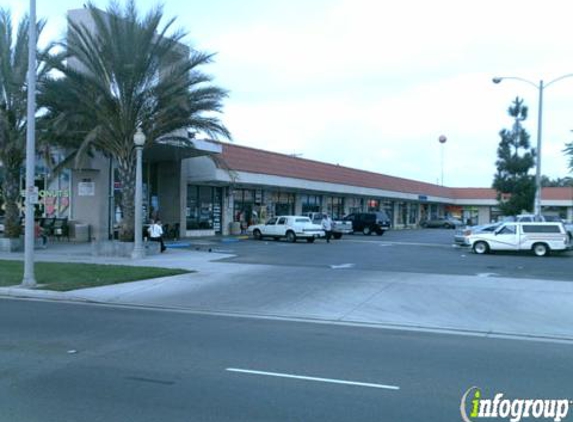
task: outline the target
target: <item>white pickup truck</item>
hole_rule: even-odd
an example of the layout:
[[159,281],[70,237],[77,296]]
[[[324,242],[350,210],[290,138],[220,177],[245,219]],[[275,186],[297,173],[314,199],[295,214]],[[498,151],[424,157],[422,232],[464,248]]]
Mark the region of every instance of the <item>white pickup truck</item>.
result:
[[523,222],[509,222],[503,224],[493,232],[481,232],[469,235],[467,238],[469,245],[477,254],[484,254],[494,250],[505,251],[531,251],[538,256],[543,256],[547,255],[552,251],[564,251],[570,248],[570,244],[568,235],[562,223],[558,222],[531,222],[527,223]]
[[[336,239],[340,239],[343,234],[353,234],[353,228],[352,221],[333,220],[333,237]],[[308,217],[315,224],[321,225],[324,213],[318,212],[310,212],[302,214]]]
[[303,238],[310,243],[314,242],[316,238],[324,237],[325,233],[322,229],[320,225],[313,224],[309,218],[305,216],[281,216],[271,218],[264,224],[253,225],[248,228],[248,233],[252,235],[255,239],[260,240],[267,236],[276,239],[285,238],[290,242],[295,242],[299,238]]

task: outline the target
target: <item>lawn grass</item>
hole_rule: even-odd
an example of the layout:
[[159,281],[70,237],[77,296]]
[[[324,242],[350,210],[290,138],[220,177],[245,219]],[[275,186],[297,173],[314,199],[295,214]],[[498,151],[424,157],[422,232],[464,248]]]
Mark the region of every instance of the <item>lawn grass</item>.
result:
[[[116,284],[134,281],[182,274],[191,272],[186,270],[149,267],[144,267],[74,263],[35,262],[35,277],[40,289],[60,291],[68,291],[78,289]],[[0,260],[0,287],[15,286],[22,282],[24,265],[22,261]]]

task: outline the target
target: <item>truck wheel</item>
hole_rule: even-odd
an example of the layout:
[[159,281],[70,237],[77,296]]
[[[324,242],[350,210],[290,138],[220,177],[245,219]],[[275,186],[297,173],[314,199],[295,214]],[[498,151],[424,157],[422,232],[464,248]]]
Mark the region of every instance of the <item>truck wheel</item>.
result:
[[537,243],[533,245],[532,249],[535,255],[541,257],[545,256],[549,254],[549,248],[546,244],[542,243]]
[[376,233],[378,233],[376,234],[380,236],[384,234],[385,231],[380,229],[379,230],[378,229]]
[[262,236],[261,231],[257,229],[258,230],[254,230],[253,235],[254,239],[258,240],[262,240]]
[[287,241],[292,243],[296,242],[296,236],[294,232],[290,231],[289,230],[286,234],[286,237]]
[[313,237],[309,238],[308,238],[305,240],[309,243],[313,243],[315,240],[315,238]]
[[333,235],[334,239],[338,239],[337,240],[342,238],[342,233],[334,233]]
[[474,244],[473,249],[476,254],[485,254],[489,252],[489,246],[487,243],[482,241],[479,241]]
[[363,234],[365,235],[369,235],[371,234],[371,230],[370,227],[367,226],[363,228]]

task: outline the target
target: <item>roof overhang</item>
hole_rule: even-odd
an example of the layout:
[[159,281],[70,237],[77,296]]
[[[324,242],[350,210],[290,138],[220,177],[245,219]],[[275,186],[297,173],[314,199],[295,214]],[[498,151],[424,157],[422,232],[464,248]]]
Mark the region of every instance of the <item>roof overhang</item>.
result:
[[217,143],[199,139],[190,139],[186,140],[159,140],[144,150],[144,159],[149,162],[171,161],[176,162],[189,158],[209,155],[220,154],[222,151],[222,146]]

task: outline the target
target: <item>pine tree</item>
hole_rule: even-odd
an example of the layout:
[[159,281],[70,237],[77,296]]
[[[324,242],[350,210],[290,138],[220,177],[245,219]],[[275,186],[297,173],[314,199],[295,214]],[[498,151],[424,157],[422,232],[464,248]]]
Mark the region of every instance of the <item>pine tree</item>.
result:
[[522,126],[522,122],[526,120],[528,108],[523,104],[523,100],[517,97],[509,108],[507,113],[515,120],[512,130],[504,129],[500,131],[501,140],[497,149],[498,158],[496,162],[497,172],[494,178],[493,186],[496,190],[500,209],[504,215],[515,215],[525,211],[532,211],[536,188],[534,177],[528,173],[534,167],[536,155],[530,144],[530,136]]

